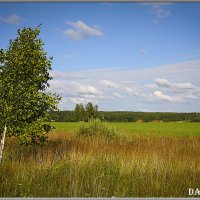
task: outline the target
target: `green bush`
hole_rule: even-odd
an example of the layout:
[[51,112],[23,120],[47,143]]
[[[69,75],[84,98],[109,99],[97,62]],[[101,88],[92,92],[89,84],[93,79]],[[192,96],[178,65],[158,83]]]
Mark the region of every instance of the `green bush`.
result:
[[80,122],[80,125],[78,131],[78,135],[89,136],[104,136],[108,138],[116,138],[117,134],[117,130],[115,128],[111,127],[105,122],[103,122],[98,119],[93,119],[88,122]]

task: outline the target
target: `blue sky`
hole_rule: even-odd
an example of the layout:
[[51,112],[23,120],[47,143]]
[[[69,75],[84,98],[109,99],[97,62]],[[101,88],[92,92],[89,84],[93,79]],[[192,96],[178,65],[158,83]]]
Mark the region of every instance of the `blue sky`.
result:
[[42,24],[40,37],[45,43],[44,48],[48,55],[54,57],[52,65],[53,69],[51,73],[54,78],[51,82],[51,86],[49,90],[61,94],[63,99],[59,106],[64,110],[73,109],[76,103],[86,103],[89,101],[99,105],[100,110],[120,110],[143,111],[170,111],[185,112],[200,111],[200,41],[199,37],[200,33],[200,3],[0,3],[0,48],[7,48],[9,39],[16,37],[17,29],[30,26],[35,27],[41,23]]

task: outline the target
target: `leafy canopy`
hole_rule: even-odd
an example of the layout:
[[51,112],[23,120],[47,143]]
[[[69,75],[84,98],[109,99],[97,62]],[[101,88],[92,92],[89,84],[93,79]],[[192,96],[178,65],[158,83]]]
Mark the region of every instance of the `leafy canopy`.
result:
[[86,106],[85,104],[85,108],[83,104],[76,104],[74,111],[75,111],[75,115],[76,121],[88,121],[92,119],[96,119],[101,117],[98,110],[98,106],[97,105],[93,106],[92,102],[88,102]]
[[61,98],[56,94],[45,92],[49,85],[48,81],[52,79],[49,73],[51,69],[52,58],[47,58],[47,54],[43,48],[44,42],[37,37],[40,33],[40,25],[34,29],[30,28],[23,28],[22,30],[18,30],[18,35],[16,39],[9,41],[9,46],[7,50],[0,49],[0,132],[6,124],[9,136],[17,136],[22,143],[28,144],[45,142],[47,138],[47,133],[53,128],[48,125],[41,122],[48,116],[49,111],[58,110],[57,105]]

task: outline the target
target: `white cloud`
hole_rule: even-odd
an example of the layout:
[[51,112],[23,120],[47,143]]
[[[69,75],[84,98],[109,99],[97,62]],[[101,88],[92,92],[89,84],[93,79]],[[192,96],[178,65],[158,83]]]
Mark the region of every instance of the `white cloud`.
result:
[[[69,106],[74,107],[74,102],[79,102],[86,103],[91,100],[99,105],[99,107],[108,110],[118,110],[123,107],[127,110],[137,110],[141,108],[147,109],[153,111],[166,111],[170,110],[179,111],[199,111],[200,105],[200,61],[194,61],[170,64],[161,66],[143,69],[136,69],[138,70],[130,69],[128,70],[109,68],[96,69],[72,72],[68,72],[52,71],[54,78],[50,83],[51,87],[50,88],[52,92],[56,92],[62,94],[64,100],[62,102],[62,108]],[[141,103],[141,105],[137,105],[137,101]],[[170,102],[167,104],[163,104],[166,102]]]
[[77,31],[72,29],[69,29],[65,31],[65,35],[66,35],[72,39],[77,40],[81,40],[86,38],[86,36],[85,35],[80,33],[80,32]]
[[20,23],[23,19],[17,15],[15,14],[10,15],[5,17],[0,16],[0,22],[8,24],[14,24],[15,25],[20,24]]
[[119,85],[115,82],[108,80],[100,80],[99,83],[104,86],[110,88],[119,88]]
[[[88,101],[86,98],[78,97],[74,98],[76,97],[72,97],[68,99],[68,102],[75,104],[80,104],[81,103],[85,104],[89,102]],[[90,101],[91,102],[92,102],[91,98]]]
[[[80,74],[86,78],[91,78],[97,80],[107,80],[118,83],[120,79],[121,83],[126,81],[127,82],[132,82],[132,83],[143,80],[150,82],[154,81],[156,78],[161,77],[168,80],[175,81],[187,82],[191,82],[196,85],[199,85],[200,81],[199,77],[200,75],[200,60],[195,60],[193,61],[181,62],[170,64],[141,69],[126,69],[120,68],[122,69],[112,68],[105,68],[88,70],[76,72]],[[138,66],[134,66],[131,68],[133,68]]]
[[69,97],[67,101],[71,103],[77,104],[84,103],[85,99],[84,98],[80,98],[70,97],[70,99]]
[[[177,102],[179,101],[183,102],[187,102],[192,100],[196,100],[199,99],[200,95],[200,91],[198,87],[188,82],[176,83],[169,82],[167,79],[156,78],[155,82],[159,88],[159,89],[163,90],[168,93],[176,97]],[[172,103],[175,99],[171,99]],[[167,99],[170,100],[170,98]]]
[[116,92],[113,92],[113,96],[121,99],[122,97],[122,95]]
[[190,83],[177,83],[174,85],[176,88],[183,89],[196,89],[197,87]]
[[71,26],[72,28],[65,30],[65,32],[64,32],[66,36],[70,37],[71,39],[78,40],[83,40],[92,36],[102,36],[105,34],[96,26],[90,26],[85,23],[82,21],[79,21],[75,22],[67,22],[67,25]]
[[50,86],[49,90],[52,91],[56,92],[60,94],[65,97],[77,96],[79,97],[96,98],[98,97],[103,93],[95,87],[91,85],[87,84],[85,84],[73,81],[67,81],[62,79],[60,80],[51,80],[50,82]]
[[164,94],[160,91],[154,91],[153,95],[155,95],[153,96],[159,100],[163,100],[171,102],[179,102],[180,100],[176,97],[172,97],[168,95]]
[[184,83],[171,83],[166,79],[156,78],[155,82],[158,86],[163,87],[165,87],[175,89],[181,89],[186,90],[191,89],[189,90],[196,89],[198,88],[192,84],[188,82]]
[[142,3],[142,5],[148,6],[150,8],[150,12],[152,13],[154,17],[153,22],[155,25],[159,24],[159,21],[168,17],[171,15],[171,11],[170,7],[171,3]]
[[137,88],[133,87],[125,87],[125,90],[128,94],[136,96],[139,96],[140,93]]
[[167,6],[166,4],[153,4],[152,7],[152,11],[157,17],[158,18],[165,18],[169,16],[170,16],[171,12]]
[[160,78],[156,78],[155,81],[155,82],[158,86],[165,87],[171,87],[171,85],[169,81],[165,79]]
[[169,9],[169,5],[171,5],[171,3],[144,3],[142,4],[151,8],[151,11],[158,19],[165,18],[171,15],[171,10]]
[[83,85],[79,83],[77,83],[73,85],[74,91],[78,92],[76,93],[85,94],[98,95],[102,93],[93,86],[89,85]]
[[126,92],[130,95],[135,96],[143,96],[144,95],[140,89],[134,86],[130,86],[132,87],[126,87],[124,88]]

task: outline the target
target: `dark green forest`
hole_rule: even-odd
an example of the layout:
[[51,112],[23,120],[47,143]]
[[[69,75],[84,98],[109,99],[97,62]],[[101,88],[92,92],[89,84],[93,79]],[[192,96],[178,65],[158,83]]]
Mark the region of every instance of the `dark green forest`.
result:
[[[104,121],[115,122],[136,122],[141,121],[145,122],[160,121],[168,122],[179,121],[200,122],[200,113],[195,112],[191,113],[185,113],[165,112],[141,112],[121,111],[109,111],[111,112],[105,111],[99,111],[98,119],[99,118]],[[72,122],[79,121],[76,116],[75,111],[63,111],[57,112],[59,111],[54,111],[50,113],[50,117],[46,120],[49,121],[68,122]]]

